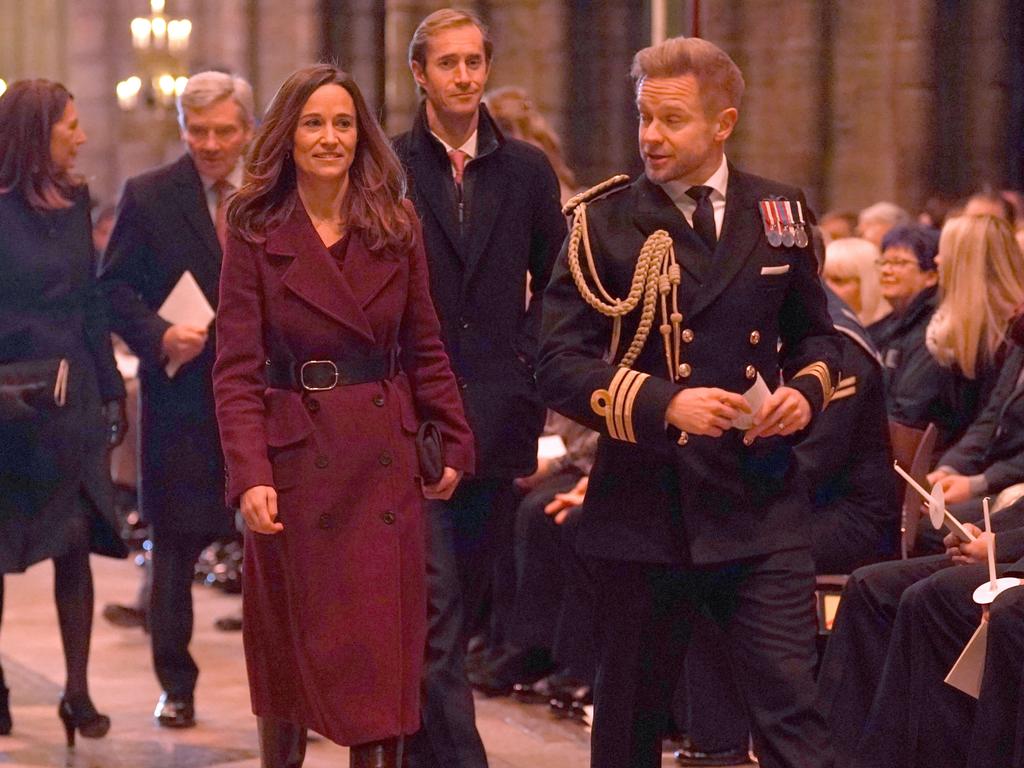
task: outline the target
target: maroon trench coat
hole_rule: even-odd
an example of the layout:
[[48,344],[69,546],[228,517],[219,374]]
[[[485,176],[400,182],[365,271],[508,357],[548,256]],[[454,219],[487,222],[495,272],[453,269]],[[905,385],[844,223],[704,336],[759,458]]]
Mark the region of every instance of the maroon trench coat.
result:
[[[426,629],[425,530],[414,439],[420,418],[438,421],[446,442],[446,464],[465,471],[474,469],[473,440],[439,334],[439,325],[429,293],[427,266],[420,233],[414,248],[399,258],[368,252],[357,234],[351,237],[341,269],[324,246],[299,201],[292,216],[257,246],[231,237],[224,256],[217,321],[217,358],[214,370],[216,408],[228,474],[227,497],[232,506],[250,486],[275,486],[283,531],[274,535],[246,533],[244,580],[244,643],[254,714],[304,724],[340,744],[349,745],[415,732],[420,727],[419,690]],[[300,393],[265,387],[265,360],[291,354],[298,361],[377,353],[398,346],[402,372],[389,381],[343,386],[329,391]]]

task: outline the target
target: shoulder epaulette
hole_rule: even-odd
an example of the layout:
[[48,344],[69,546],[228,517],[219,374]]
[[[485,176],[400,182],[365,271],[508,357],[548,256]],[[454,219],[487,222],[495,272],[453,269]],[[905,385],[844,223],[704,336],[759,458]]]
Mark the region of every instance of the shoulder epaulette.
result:
[[611,192],[621,188],[630,182],[630,176],[623,174],[618,174],[574,196],[568,200],[562,209],[563,214],[568,216],[574,211],[576,207],[585,202],[589,203]]

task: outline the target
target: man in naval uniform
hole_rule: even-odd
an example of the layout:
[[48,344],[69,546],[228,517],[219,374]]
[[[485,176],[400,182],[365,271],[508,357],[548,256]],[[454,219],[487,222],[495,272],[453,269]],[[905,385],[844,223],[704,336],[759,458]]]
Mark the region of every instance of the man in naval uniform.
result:
[[[597,620],[598,661],[591,765],[600,768],[661,766],[661,742],[693,619],[699,611],[719,622],[726,638],[720,650],[728,656],[752,721],[755,748],[764,768],[824,768],[832,759],[824,722],[814,707],[814,567],[809,548],[807,494],[799,479],[792,444],[827,403],[838,377],[839,346],[808,245],[806,211],[800,190],[740,172],[725,161],[724,146],[737,121],[744,79],[727,54],[704,40],[676,38],[638,52],[633,65],[645,174],[627,186],[618,178],[573,200],[574,225],[546,294],[539,376],[542,392],[551,407],[601,433],[576,545],[588,562],[602,607]],[[742,396],[760,377],[773,391],[755,411]]]

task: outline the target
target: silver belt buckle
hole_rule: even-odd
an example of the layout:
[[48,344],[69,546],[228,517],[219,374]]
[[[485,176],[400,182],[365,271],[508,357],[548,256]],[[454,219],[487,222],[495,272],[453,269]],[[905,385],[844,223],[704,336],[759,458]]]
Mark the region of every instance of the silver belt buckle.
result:
[[[308,391],[324,391],[333,389],[337,386],[339,379],[339,373],[335,362],[331,360],[310,360],[303,363],[300,369],[300,383],[303,388]],[[307,366],[320,364],[329,365],[333,371],[333,382],[328,386],[314,386],[308,385],[305,381],[305,373]]]

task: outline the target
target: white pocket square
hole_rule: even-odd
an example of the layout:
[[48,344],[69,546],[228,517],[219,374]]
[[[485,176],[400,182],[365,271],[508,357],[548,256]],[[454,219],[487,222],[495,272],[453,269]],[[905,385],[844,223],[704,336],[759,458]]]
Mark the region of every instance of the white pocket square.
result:
[[790,269],[790,265],[786,264],[787,265],[773,266],[765,266],[761,268],[761,275],[781,275],[787,273]]

